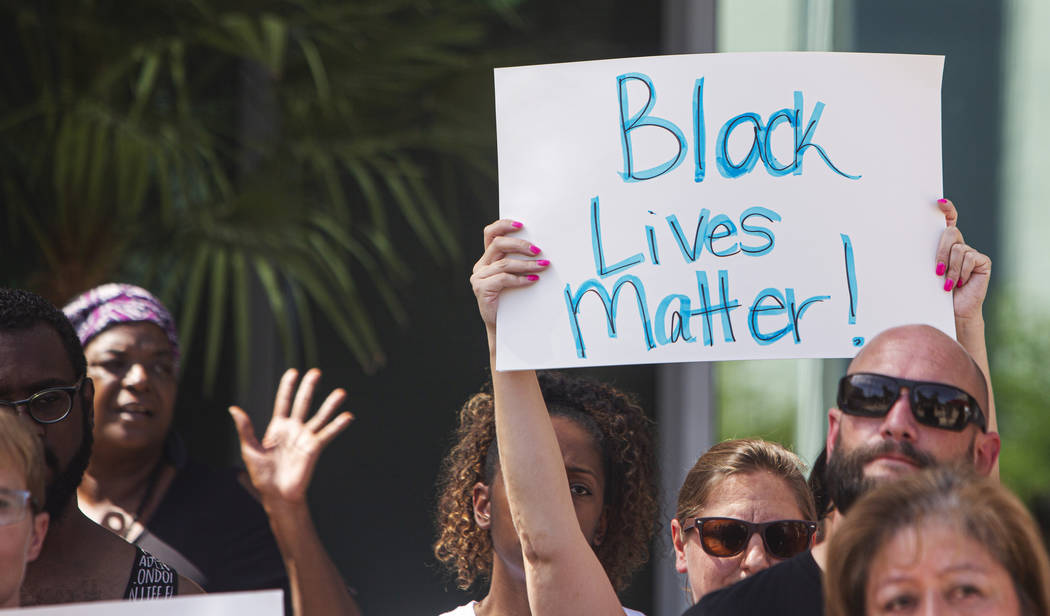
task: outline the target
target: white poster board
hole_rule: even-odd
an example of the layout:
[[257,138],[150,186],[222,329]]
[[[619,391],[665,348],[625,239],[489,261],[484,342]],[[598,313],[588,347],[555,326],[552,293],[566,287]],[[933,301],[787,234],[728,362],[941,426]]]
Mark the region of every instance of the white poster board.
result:
[[880,330],[904,323],[927,323],[954,336],[951,297],[935,274],[935,249],[945,221],[935,202],[942,197],[940,94],[943,56],[809,53],[747,53],[650,57],[499,69],[495,70],[500,216],[525,223],[518,235],[534,243],[552,263],[533,286],[503,293],[499,305],[497,366],[499,370],[729,359],[849,357]]
[[284,616],[283,590],[278,590],[207,594],[160,599],[133,601],[105,601],[48,606],[20,609],[17,613],[29,616],[183,616],[191,614],[195,616],[227,616],[235,614],[249,614],[253,616]]

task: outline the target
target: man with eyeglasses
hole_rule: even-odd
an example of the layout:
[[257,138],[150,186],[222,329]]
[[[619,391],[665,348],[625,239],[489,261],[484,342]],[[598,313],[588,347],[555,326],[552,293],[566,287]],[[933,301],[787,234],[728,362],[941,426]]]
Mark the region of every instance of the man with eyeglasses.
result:
[[86,363],[78,338],[63,313],[41,297],[22,290],[0,289],[0,412],[19,417],[43,443],[46,468],[46,511],[50,516],[50,528],[38,558],[28,567],[22,590],[22,604],[27,605],[129,598],[158,598],[174,594],[200,594],[199,587],[82,515],[74,496],[91,454],[92,432],[93,384],[85,375]]
[[952,292],[958,341],[928,325],[909,325],[890,329],[871,339],[851,363],[839,386],[836,406],[828,410],[827,467],[822,480],[831,506],[825,521],[825,540],[811,550],[707,596],[687,611],[684,616],[774,614],[781,616],[823,614],[823,577],[828,540],[858,497],[877,485],[933,465],[949,464],[970,466],[981,475],[994,475],[1000,448],[988,375],[982,308],[991,269],[991,259],[965,244],[955,225],[955,207],[945,200],[939,201],[948,223],[938,248],[935,275],[944,278],[944,291]]

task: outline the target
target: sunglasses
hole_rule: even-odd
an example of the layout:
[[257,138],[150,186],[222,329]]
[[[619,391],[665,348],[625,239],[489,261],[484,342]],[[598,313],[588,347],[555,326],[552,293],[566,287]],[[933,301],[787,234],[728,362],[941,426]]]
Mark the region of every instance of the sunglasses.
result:
[[954,386],[940,383],[916,381],[870,373],[854,373],[840,379],[837,401],[838,408],[847,414],[864,417],[884,417],[900,397],[902,387],[908,389],[908,398],[913,415],[918,423],[937,428],[961,432],[970,422],[976,424],[982,431],[986,431],[986,419],[977,402],[970,394]]
[[717,557],[733,557],[744,551],[754,533],[758,532],[762,538],[767,553],[781,559],[789,558],[808,550],[817,527],[815,522],[800,520],[780,520],[761,523],[754,523],[733,518],[715,517],[702,517],[694,519],[692,524],[684,528],[683,532],[694,528],[698,531],[702,548],[709,555]]

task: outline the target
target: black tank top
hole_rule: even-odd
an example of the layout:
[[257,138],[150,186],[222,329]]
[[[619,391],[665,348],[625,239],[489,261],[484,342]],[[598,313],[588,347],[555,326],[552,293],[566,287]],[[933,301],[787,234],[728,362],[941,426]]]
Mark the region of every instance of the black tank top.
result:
[[136,557],[124,595],[124,600],[138,600],[170,598],[178,595],[178,574],[173,569],[136,546]]

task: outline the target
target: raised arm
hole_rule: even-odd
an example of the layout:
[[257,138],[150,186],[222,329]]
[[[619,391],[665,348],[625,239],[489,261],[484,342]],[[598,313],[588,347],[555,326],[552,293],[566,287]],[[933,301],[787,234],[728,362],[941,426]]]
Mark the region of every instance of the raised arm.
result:
[[502,291],[532,285],[550,262],[539,257],[541,250],[527,241],[506,236],[522,228],[522,223],[502,219],[485,228],[484,236],[485,252],[474,267],[471,281],[488,336],[495,405],[496,431],[501,469],[513,521],[522,547],[530,608],[533,614],[553,615],[604,614],[622,616],[623,611],[605,571],[581,530],[573,504],[561,451],[534,371],[496,371],[496,312]]
[[288,369],[282,378],[275,399],[273,416],[260,443],[250,419],[239,407],[230,407],[230,413],[236,425],[241,445],[241,452],[253,486],[259,493],[289,576],[293,608],[295,616],[344,615],[356,616],[361,613],[321,542],[309,511],[306,494],[317,461],[324,448],[354,419],[349,412],[336,413],[346,396],[344,389],[337,389],[330,393],[314,416],[307,419],[314,391],[321,372],[315,368],[307,372],[296,392],[297,371]]
[[945,216],[946,228],[941,237],[936,255],[936,274],[941,277],[944,290],[953,294],[953,301],[957,339],[973,358],[984,374],[988,388],[989,408],[985,410],[987,414],[989,432],[997,432],[997,422],[985,334],[985,324],[982,310],[989,284],[991,272],[991,259],[965,243],[963,236],[957,225],[959,216],[951,200],[941,199],[937,203]]

